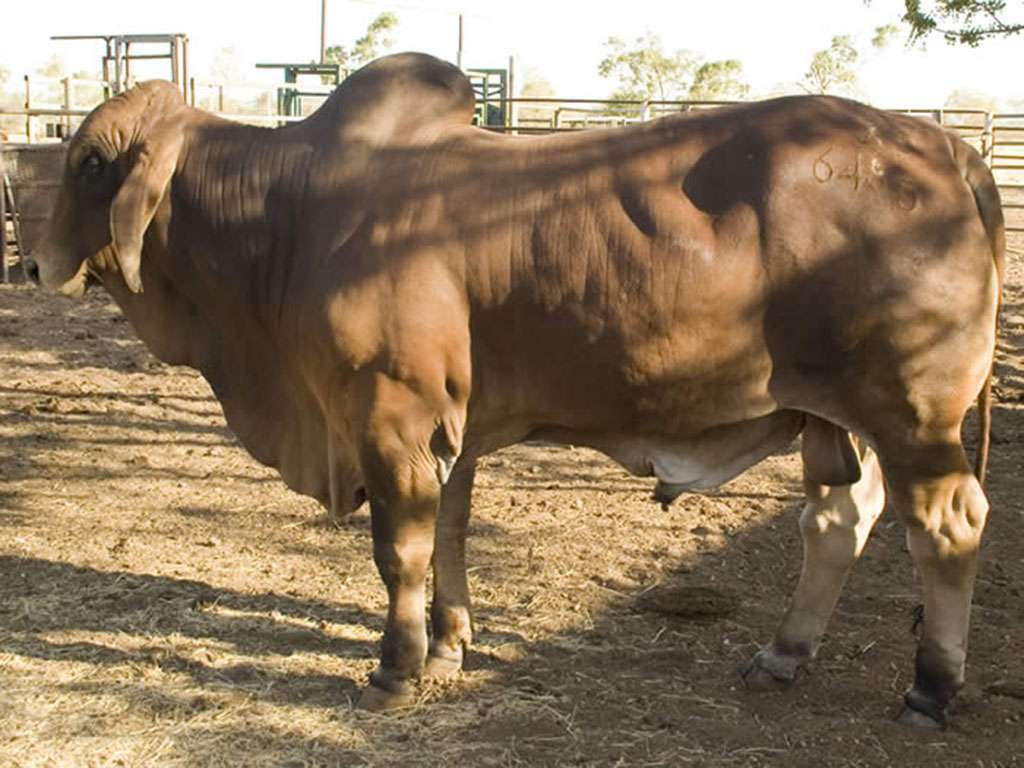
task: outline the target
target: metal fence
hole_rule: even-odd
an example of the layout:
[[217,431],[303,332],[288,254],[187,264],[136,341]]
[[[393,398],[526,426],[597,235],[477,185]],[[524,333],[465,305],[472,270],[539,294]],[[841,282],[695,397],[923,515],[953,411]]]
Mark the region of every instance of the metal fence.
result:
[[991,167],[999,185],[1008,231],[1024,232],[1024,114],[1016,113],[1002,113],[990,115],[991,147],[988,157]]

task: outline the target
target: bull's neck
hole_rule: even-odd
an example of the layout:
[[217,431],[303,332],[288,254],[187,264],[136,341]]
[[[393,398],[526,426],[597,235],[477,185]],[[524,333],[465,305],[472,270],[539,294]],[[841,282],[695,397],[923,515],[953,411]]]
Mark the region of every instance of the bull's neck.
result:
[[307,186],[312,149],[299,126],[274,130],[209,119],[193,127],[174,180],[169,240],[175,268],[193,270],[187,279],[199,279],[222,300],[235,297],[248,303],[276,305],[287,283],[288,261],[300,233],[297,225]]

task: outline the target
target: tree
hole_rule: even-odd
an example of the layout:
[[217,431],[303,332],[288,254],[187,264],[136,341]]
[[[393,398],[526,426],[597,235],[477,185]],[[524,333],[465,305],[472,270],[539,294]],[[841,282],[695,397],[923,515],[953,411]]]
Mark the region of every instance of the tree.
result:
[[540,99],[553,98],[555,94],[552,84],[536,69],[531,69],[527,71],[519,90],[519,96],[526,99]]
[[899,32],[899,27],[894,24],[887,24],[876,28],[871,43],[872,47],[877,50],[880,50],[888,47]]
[[214,57],[210,69],[210,76],[213,81],[219,83],[237,83],[244,80],[243,71],[240,53],[235,46],[227,46],[219,50]]
[[1024,31],[1024,20],[1006,21],[1004,15],[1007,5],[1006,0],[936,0],[926,3],[921,0],[904,0],[905,11],[901,20],[910,27],[910,42],[922,41],[932,34],[940,34],[949,43],[975,47],[988,38],[1015,35]]
[[[369,25],[364,35],[356,40],[350,48],[343,45],[333,45],[326,48],[324,62],[340,64],[344,73],[365,64],[380,56],[384,50],[389,49],[393,42],[389,33],[399,24],[397,16],[391,12],[384,12],[377,16]],[[325,84],[331,84],[332,80],[329,76],[322,76],[321,80]]]
[[945,101],[944,107],[951,109],[967,109],[982,110],[988,112],[998,112],[1000,107],[998,100],[992,95],[981,90],[966,88],[957,88],[950,92]]
[[857,76],[854,67],[859,57],[858,52],[850,36],[840,35],[832,38],[829,48],[816,52],[813,57],[809,69],[805,74],[802,85],[808,92],[820,94],[834,93],[852,89],[856,82]]
[[737,100],[745,98],[749,93],[750,87],[743,79],[743,72],[742,63],[737,60],[730,59],[706,62],[700,65],[694,74],[688,93],[688,97],[693,100]]
[[45,63],[36,69],[36,74],[45,77],[58,79],[64,76],[65,69],[65,65],[62,59],[54,53]]
[[644,36],[636,38],[632,46],[620,37],[609,38],[606,43],[607,54],[597,67],[601,77],[618,79],[618,86],[611,96],[615,100],[667,100],[683,98],[687,92],[690,78],[698,61],[690,52],[680,50],[670,55],[663,50],[660,38],[651,32]]
[[[530,99],[549,99],[555,96],[554,89],[550,82],[535,69],[531,69],[526,72],[519,90],[519,98]],[[551,123],[553,110],[551,104],[542,106],[523,106],[518,109],[518,119],[521,124],[540,123]]]

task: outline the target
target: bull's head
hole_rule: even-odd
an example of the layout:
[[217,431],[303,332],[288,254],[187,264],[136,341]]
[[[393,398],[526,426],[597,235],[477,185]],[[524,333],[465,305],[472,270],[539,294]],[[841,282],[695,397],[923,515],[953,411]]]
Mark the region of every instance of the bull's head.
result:
[[96,108],[83,123],[69,145],[62,183],[44,242],[34,256],[38,266],[29,267],[43,287],[74,296],[84,293],[89,275],[113,276],[117,273],[131,292],[142,292],[141,263],[144,236],[170,186],[181,151],[186,108],[177,87],[161,80],[144,83]]

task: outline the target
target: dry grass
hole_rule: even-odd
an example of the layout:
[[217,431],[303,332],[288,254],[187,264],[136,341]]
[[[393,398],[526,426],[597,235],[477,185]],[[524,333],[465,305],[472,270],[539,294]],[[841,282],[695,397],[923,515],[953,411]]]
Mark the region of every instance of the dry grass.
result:
[[[1012,695],[1024,645],[1020,467],[1024,459],[1021,270],[1015,259],[1008,294],[992,484],[995,507],[977,594],[969,688],[953,729],[942,734],[909,732],[888,721],[911,674],[910,609],[917,600],[899,526],[884,518],[844,597],[820,660],[793,691],[764,697],[742,691],[735,671],[771,633],[799,568],[797,460],[789,454],[773,458],[714,495],[684,497],[665,513],[648,500],[650,483],[630,477],[592,452],[532,446],[510,450],[486,460],[476,493],[470,557],[479,631],[466,671],[457,681],[424,685],[418,705],[393,716],[354,712],[352,702],[373,666],[385,599],[371,563],[366,511],[338,530],[327,526],[316,504],[292,494],[236,447],[205,384],[194,373],[154,363],[101,295],[74,306],[16,287],[0,292],[0,766],[537,765],[721,766],[1012,765],[1024,762],[1023,703]],[[664,613],[665,582],[682,611]]]

